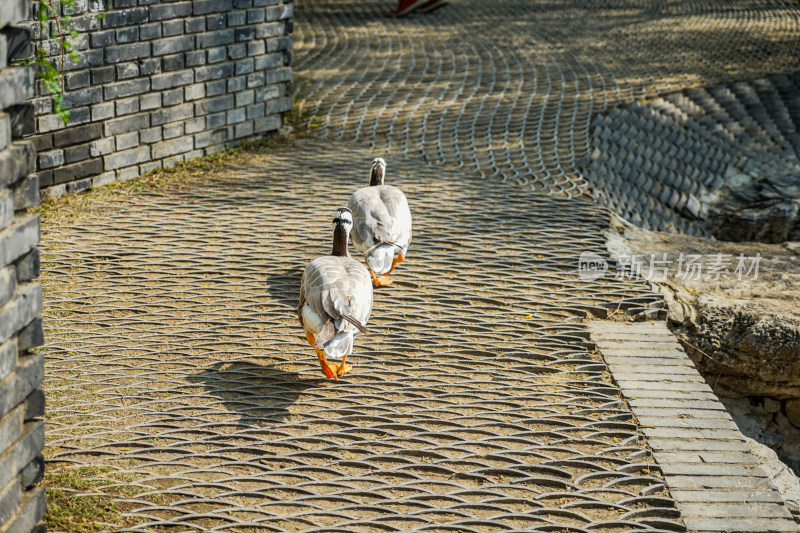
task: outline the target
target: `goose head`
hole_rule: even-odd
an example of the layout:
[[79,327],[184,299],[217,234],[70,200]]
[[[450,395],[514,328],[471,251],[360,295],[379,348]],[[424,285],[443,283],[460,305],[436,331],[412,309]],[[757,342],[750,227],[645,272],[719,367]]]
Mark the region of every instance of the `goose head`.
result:
[[370,182],[370,186],[382,185],[383,183],[385,172],[386,167],[386,163],[383,158],[378,157],[373,160],[371,168]]
[[339,208],[333,221],[334,225],[334,234],[332,255],[339,256],[349,256],[348,249],[348,240],[350,231],[353,225],[353,216],[351,210],[347,208]]

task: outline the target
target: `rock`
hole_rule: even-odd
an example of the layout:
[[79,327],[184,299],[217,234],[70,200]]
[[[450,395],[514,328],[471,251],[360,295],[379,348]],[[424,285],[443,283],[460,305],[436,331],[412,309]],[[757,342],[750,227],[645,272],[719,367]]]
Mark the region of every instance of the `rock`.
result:
[[789,422],[794,426],[800,428],[800,400],[796,399],[786,401],[785,405],[786,415]]
[[[705,353],[708,357],[690,353],[702,372],[720,378],[718,384],[728,396],[758,395],[781,399],[800,398],[800,316],[787,314],[764,314],[760,308],[745,300],[736,300],[712,294],[701,294],[688,303],[694,307],[694,323],[679,325],[678,330],[683,338],[690,338],[692,343]],[[680,315],[671,318],[677,319]]]
[[761,468],[777,487],[778,491],[792,513],[797,514],[800,510],[800,481],[785,464],[781,462],[774,450],[747,437],[745,439],[752,452],[758,459]]
[[741,242],[750,241],[777,243],[800,238],[800,175],[795,171],[788,171],[783,174],[770,176],[757,180],[741,178],[742,174],[731,173],[726,188],[708,204],[707,226],[713,235],[720,240]]

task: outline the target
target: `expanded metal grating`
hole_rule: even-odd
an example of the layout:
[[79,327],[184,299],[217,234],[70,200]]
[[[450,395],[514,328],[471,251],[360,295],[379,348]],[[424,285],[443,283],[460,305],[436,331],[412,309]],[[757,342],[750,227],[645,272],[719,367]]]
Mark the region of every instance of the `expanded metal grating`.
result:
[[653,99],[679,90],[797,70],[800,30],[800,8],[791,0],[702,1],[698,0],[508,0],[504,1],[458,0],[431,14],[396,20],[386,16],[391,0],[309,0],[297,3],[296,71],[299,75],[297,109],[327,140],[363,143],[387,153],[526,184],[538,191],[569,197],[584,194],[587,184],[577,168],[588,157],[592,116],[613,107]]
[[714,205],[714,195],[722,189],[750,180],[800,173],[800,132],[800,72],[789,75],[775,75],[750,81],[741,81],[672,94],[644,104],[633,104],[596,117],[593,121],[591,160],[583,172],[594,187],[598,201],[638,225],[661,231],[674,231],[703,236],[710,235],[706,221],[708,207]]
[[358,339],[353,372],[337,383],[326,381],[295,320],[299,276],[310,257],[329,252],[332,206],[345,205],[351,191],[365,182],[372,153],[302,143],[290,152],[261,157],[212,180],[100,197],[69,222],[45,231],[46,323],[48,327],[48,455],[53,469],[66,464],[113,468],[105,477],[135,487],[125,506],[147,528],[271,531],[595,531],[682,530],[635,422],[598,356],[589,352],[584,317],[623,307],[645,307],[659,300],[641,286],[612,280],[581,281],[576,270],[577,255],[588,249],[602,254],[606,213],[590,205],[503,187],[486,188],[484,180],[392,159],[386,179],[407,191],[415,218],[415,242],[392,287],[378,291],[369,334]]
[[[388,1],[328,1],[298,2],[297,31],[298,110],[324,143],[305,141],[274,155],[260,155],[219,175],[154,189],[96,192],[84,203],[63,205],[44,229],[49,468],[92,465],[92,490],[113,496],[136,530],[427,532],[558,531],[581,532],[680,531],[684,529],[635,421],[599,357],[590,351],[584,320],[593,314],[660,313],[659,300],[643,284],[609,278],[582,281],[575,266],[582,251],[604,254],[608,213],[585,202],[535,194],[541,191],[564,197],[581,195],[586,186],[574,163],[589,154],[590,115],[610,106],[750,74],[782,70],[796,58],[797,8],[780,2],[458,1],[432,15],[399,21],[385,18]],[[389,160],[387,181],[407,190],[415,219],[415,240],[391,287],[378,292],[369,334],[358,338],[353,372],[337,384],[325,381],[295,319],[299,275],[309,258],[329,251],[332,212],[366,181],[369,161],[380,154]]]

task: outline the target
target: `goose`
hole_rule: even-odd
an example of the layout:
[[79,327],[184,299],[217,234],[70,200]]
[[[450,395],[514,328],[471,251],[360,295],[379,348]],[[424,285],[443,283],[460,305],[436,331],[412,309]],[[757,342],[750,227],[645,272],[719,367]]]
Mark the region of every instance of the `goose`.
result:
[[[299,296],[298,315],[308,341],[315,350],[323,372],[327,378],[336,380],[353,368],[345,360],[352,353],[355,335],[367,332],[366,325],[372,310],[373,292],[370,273],[363,264],[350,256],[348,252],[348,239],[353,223],[353,215],[349,208],[339,208],[334,219],[333,247],[331,255],[318,257],[309,262],[302,276]],[[335,361],[332,365],[327,359]]]
[[372,278],[373,286],[378,287],[389,285],[393,282],[388,276],[400,262],[404,260],[412,235],[412,221],[407,199],[401,190],[393,186],[383,184],[386,166],[385,161],[380,157],[373,159],[370,175],[370,185],[356,191],[350,198],[349,207],[354,216],[352,239],[354,247],[363,255]]

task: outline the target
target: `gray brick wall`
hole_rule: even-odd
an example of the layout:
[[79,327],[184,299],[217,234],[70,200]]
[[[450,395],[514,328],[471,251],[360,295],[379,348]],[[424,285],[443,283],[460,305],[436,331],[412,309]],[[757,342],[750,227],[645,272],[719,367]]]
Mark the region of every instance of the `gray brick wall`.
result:
[[[43,374],[43,358],[41,353],[31,353],[30,349],[40,345],[43,341],[41,317],[42,299],[41,285],[35,281],[39,274],[39,216],[27,213],[27,209],[40,203],[38,176],[33,173],[37,155],[32,142],[21,137],[32,132],[34,123],[33,105],[24,103],[34,94],[34,74],[31,68],[9,65],[16,59],[28,55],[30,46],[29,34],[17,26],[27,14],[24,0],[4,0],[0,11],[0,532],[15,532],[44,531],[42,519],[45,509],[44,488],[37,485],[43,475],[44,463],[42,452],[44,441],[43,425],[44,395],[41,385]],[[51,156],[44,161],[51,166],[61,164]]]
[[[50,99],[39,94],[32,102],[36,134],[33,138],[39,154],[36,164],[43,196],[51,197],[137,176],[144,172],[203,155],[280,128],[284,111],[290,110],[293,0],[116,0],[101,21],[98,17],[109,0],[76,0],[72,18],[79,35],[75,42],[81,60],[66,63],[65,101],[72,115],[66,128],[52,111]],[[43,39],[37,24],[27,24],[35,41],[57,53],[58,47]]]

